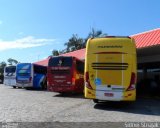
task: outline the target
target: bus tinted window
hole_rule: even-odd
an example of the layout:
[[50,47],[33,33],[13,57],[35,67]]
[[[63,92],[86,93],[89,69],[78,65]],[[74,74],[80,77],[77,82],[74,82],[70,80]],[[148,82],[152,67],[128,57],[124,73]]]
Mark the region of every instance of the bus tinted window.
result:
[[79,73],[84,73],[84,63],[78,60],[76,62],[76,68]]
[[9,66],[11,67],[6,67],[5,70],[5,72],[10,73],[14,73],[16,69],[16,67],[14,66]]
[[50,59],[49,64],[49,66],[67,66],[71,67],[72,65],[72,57],[57,57]]
[[41,74],[46,74],[47,72],[47,68],[45,67],[40,66],[36,65],[34,65],[34,73],[38,74],[36,73]]

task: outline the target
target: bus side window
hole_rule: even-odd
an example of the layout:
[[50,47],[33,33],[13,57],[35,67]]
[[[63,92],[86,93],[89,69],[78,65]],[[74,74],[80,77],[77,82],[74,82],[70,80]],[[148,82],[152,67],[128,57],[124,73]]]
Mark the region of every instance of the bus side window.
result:
[[84,63],[78,60],[76,60],[76,68],[79,73],[84,73]]
[[34,73],[39,74],[46,74],[47,72],[47,68],[45,67],[34,65]]

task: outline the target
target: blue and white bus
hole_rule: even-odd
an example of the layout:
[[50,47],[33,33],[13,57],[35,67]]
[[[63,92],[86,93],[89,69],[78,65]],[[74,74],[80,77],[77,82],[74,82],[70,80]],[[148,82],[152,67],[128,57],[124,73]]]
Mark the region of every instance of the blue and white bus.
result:
[[43,66],[31,63],[19,63],[18,65],[17,63],[16,78],[17,85],[18,87],[31,88],[42,89],[46,89],[47,87],[47,81],[46,77],[47,71],[47,67],[45,66]]
[[11,66],[6,66],[4,69],[4,79],[3,84],[5,85],[12,86],[14,89],[16,86],[16,65],[11,65],[13,66],[9,65]]

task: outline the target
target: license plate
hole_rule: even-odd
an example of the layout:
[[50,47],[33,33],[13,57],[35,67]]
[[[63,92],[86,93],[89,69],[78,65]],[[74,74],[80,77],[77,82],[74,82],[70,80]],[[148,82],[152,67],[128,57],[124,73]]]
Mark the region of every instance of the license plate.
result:
[[104,96],[109,97],[113,97],[115,95],[112,93],[104,93]]

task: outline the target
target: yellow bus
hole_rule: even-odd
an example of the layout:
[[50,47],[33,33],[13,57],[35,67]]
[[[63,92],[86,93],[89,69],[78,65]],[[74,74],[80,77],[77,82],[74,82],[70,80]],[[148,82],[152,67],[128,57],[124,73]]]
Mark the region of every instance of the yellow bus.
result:
[[137,70],[136,49],[134,39],[133,39],[129,37],[107,36],[108,37],[98,38],[92,38],[88,39],[86,47],[85,74],[85,98],[88,98],[93,99],[94,103],[98,103],[98,101],[135,101],[136,99],[136,82]]

